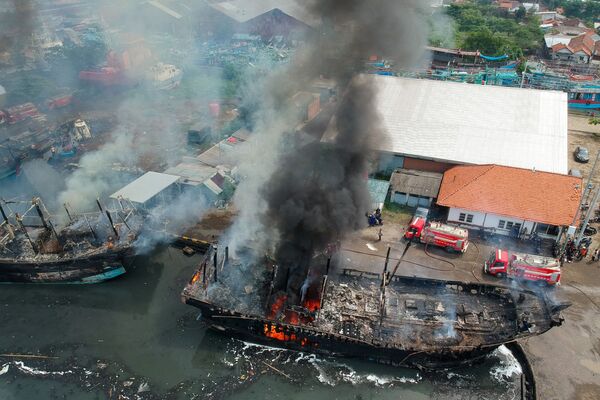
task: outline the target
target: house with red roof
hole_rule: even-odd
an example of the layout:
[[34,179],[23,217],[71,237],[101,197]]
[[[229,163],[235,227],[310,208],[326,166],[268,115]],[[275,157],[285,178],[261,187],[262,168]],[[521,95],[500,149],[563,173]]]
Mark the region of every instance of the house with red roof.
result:
[[568,62],[583,63],[588,64],[596,54],[596,46],[600,41],[600,36],[595,31],[590,29],[576,36],[568,34],[546,35],[545,38],[549,54],[552,59]]
[[582,178],[573,176],[497,165],[464,165],[451,168],[444,173],[437,200],[438,205],[448,208],[448,222],[471,228],[490,230],[498,234],[525,236],[535,233],[543,238],[557,240],[568,226],[573,225],[582,194]]

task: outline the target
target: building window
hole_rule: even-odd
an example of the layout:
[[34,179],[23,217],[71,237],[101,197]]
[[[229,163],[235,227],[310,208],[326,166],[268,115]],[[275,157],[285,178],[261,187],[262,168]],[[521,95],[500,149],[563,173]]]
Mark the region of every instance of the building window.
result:
[[504,227],[508,230],[511,230],[514,224],[512,223],[514,222],[509,221],[507,222],[506,223],[506,227]]
[[498,224],[498,228],[500,229],[504,229],[505,227],[506,221],[502,220],[499,220]]
[[521,228],[522,224],[520,223],[515,223],[514,225],[514,229],[518,232],[522,231],[521,230]]
[[553,236],[557,236],[560,232],[560,228],[557,226],[538,223],[537,225],[536,232],[541,234],[545,234]]
[[459,216],[459,221],[462,222],[472,223],[474,216],[471,214],[464,213],[460,213]]

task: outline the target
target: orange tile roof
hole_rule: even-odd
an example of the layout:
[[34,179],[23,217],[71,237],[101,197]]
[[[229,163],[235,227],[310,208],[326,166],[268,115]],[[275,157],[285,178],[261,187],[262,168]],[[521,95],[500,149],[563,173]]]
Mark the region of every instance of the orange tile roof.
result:
[[582,51],[588,55],[591,55],[594,49],[595,41],[590,37],[591,33],[586,33],[573,38],[570,41],[568,46],[573,53],[580,51]]
[[561,226],[571,225],[579,204],[582,192],[582,179],[573,176],[494,165],[455,166],[444,173],[437,201],[439,205],[507,216],[542,223]]

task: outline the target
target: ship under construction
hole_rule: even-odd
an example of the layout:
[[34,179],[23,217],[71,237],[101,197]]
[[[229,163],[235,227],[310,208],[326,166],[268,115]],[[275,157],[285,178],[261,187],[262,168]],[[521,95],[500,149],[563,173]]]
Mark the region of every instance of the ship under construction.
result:
[[472,362],[488,354],[501,345],[541,334],[562,323],[561,311],[569,305],[554,302],[545,291],[457,281],[398,276],[396,273],[409,245],[395,267],[388,270],[389,253],[379,274],[346,268],[338,250],[322,253],[309,259],[300,293],[291,293],[287,284],[294,272],[270,258],[248,249],[230,256],[228,249],[210,248],[182,293],[182,301],[201,310],[202,319],[209,327],[241,340],[299,351],[369,359],[383,363],[430,368],[450,366]]

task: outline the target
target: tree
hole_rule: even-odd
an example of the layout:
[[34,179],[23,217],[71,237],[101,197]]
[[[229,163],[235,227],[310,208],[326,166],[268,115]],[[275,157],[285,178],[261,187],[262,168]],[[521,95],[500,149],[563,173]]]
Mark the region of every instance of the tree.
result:
[[[472,1],[459,4],[452,4],[448,9],[448,13],[456,23],[456,35],[455,40],[456,46],[466,50],[479,50],[488,55],[495,56],[507,54],[514,58],[520,57],[525,53],[535,51],[542,44],[543,33],[539,27],[539,18],[527,14],[524,8],[518,10],[514,18],[506,14],[504,10],[489,5],[482,1]],[[435,43],[439,42],[440,36],[433,35],[429,38]]]
[[526,16],[527,14],[527,12],[524,6],[522,4],[515,12],[515,19],[519,21],[523,20]]

